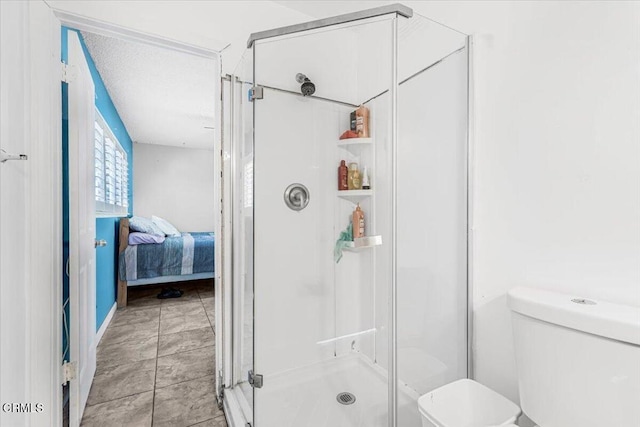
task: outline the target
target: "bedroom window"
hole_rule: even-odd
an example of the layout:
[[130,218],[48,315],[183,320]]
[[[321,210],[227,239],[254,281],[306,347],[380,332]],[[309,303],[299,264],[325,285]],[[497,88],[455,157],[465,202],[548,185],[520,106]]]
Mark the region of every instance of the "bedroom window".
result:
[[127,155],[115,136],[106,123],[104,119],[96,108],[96,114],[94,138],[95,152],[95,190],[96,210],[97,216],[126,216],[128,212],[128,168]]

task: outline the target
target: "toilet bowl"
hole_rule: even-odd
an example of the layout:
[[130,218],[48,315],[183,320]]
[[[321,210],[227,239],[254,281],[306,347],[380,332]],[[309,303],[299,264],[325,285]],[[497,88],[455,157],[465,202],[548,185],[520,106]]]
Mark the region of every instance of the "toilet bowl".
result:
[[483,385],[470,379],[463,379],[447,384],[420,397],[418,401],[419,410],[421,414],[423,427],[480,427],[513,426],[521,412],[519,407],[508,399]]

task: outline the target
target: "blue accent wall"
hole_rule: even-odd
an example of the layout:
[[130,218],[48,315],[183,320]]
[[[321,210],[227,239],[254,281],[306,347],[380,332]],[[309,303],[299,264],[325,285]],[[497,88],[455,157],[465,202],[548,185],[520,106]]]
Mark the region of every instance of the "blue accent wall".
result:
[[[107,218],[96,218],[96,240],[107,240],[107,246],[96,248],[96,330],[99,329],[116,300],[117,274],[118,228],[119,218],[111,217]],[[127,154],[129,181],[128,179],[129,215],[133,210],[133,150],[132,141],[112,101],[101,77],[88,51],[81,34],[76,30],[62,27],[62,61],[67,62],[68,54],[67,31],[74,31],[78,33],[85,56],[92,76],[95,88],[95,105]],[[68,255],[68,166],[63,164],[65,183],[63,192],[65,227],[64,234]],[[68,146],[68,121],[63,108],[63,154],[66,162]],[[66,84],[63,84],[63,106],[66,104]],[[68,280],[67,282],[67,296],[68,294]]]

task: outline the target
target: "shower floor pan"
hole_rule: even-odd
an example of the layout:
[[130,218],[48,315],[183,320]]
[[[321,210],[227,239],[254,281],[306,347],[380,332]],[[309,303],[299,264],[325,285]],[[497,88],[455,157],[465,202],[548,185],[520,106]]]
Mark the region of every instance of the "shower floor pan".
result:
[[[388,386],[385,373],[366,358],[356,353],[350,355],[336,358],[306,367],[270,376],[264,378],[264,387],[256,392],[256,426],[269,427],[275,426],[290,427],[388,427]],[[418,395],[408,390],[399,390],[398,425],[404,427],[421,427],[421,421],[417,404]],[[346,392],[356,397],[354,402],[346,404],[344,395],[339,400],[338,395]]]

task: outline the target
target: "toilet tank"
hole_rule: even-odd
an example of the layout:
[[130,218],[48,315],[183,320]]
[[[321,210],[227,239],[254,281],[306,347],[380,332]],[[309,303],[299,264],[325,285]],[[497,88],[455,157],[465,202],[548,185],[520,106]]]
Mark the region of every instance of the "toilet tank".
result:
[[508,305],[511,309],[520,400],[523,412],[541,427],[640,427],[640,308],[636,307],[593,300],[538,289],[519,287],[508,292]]

